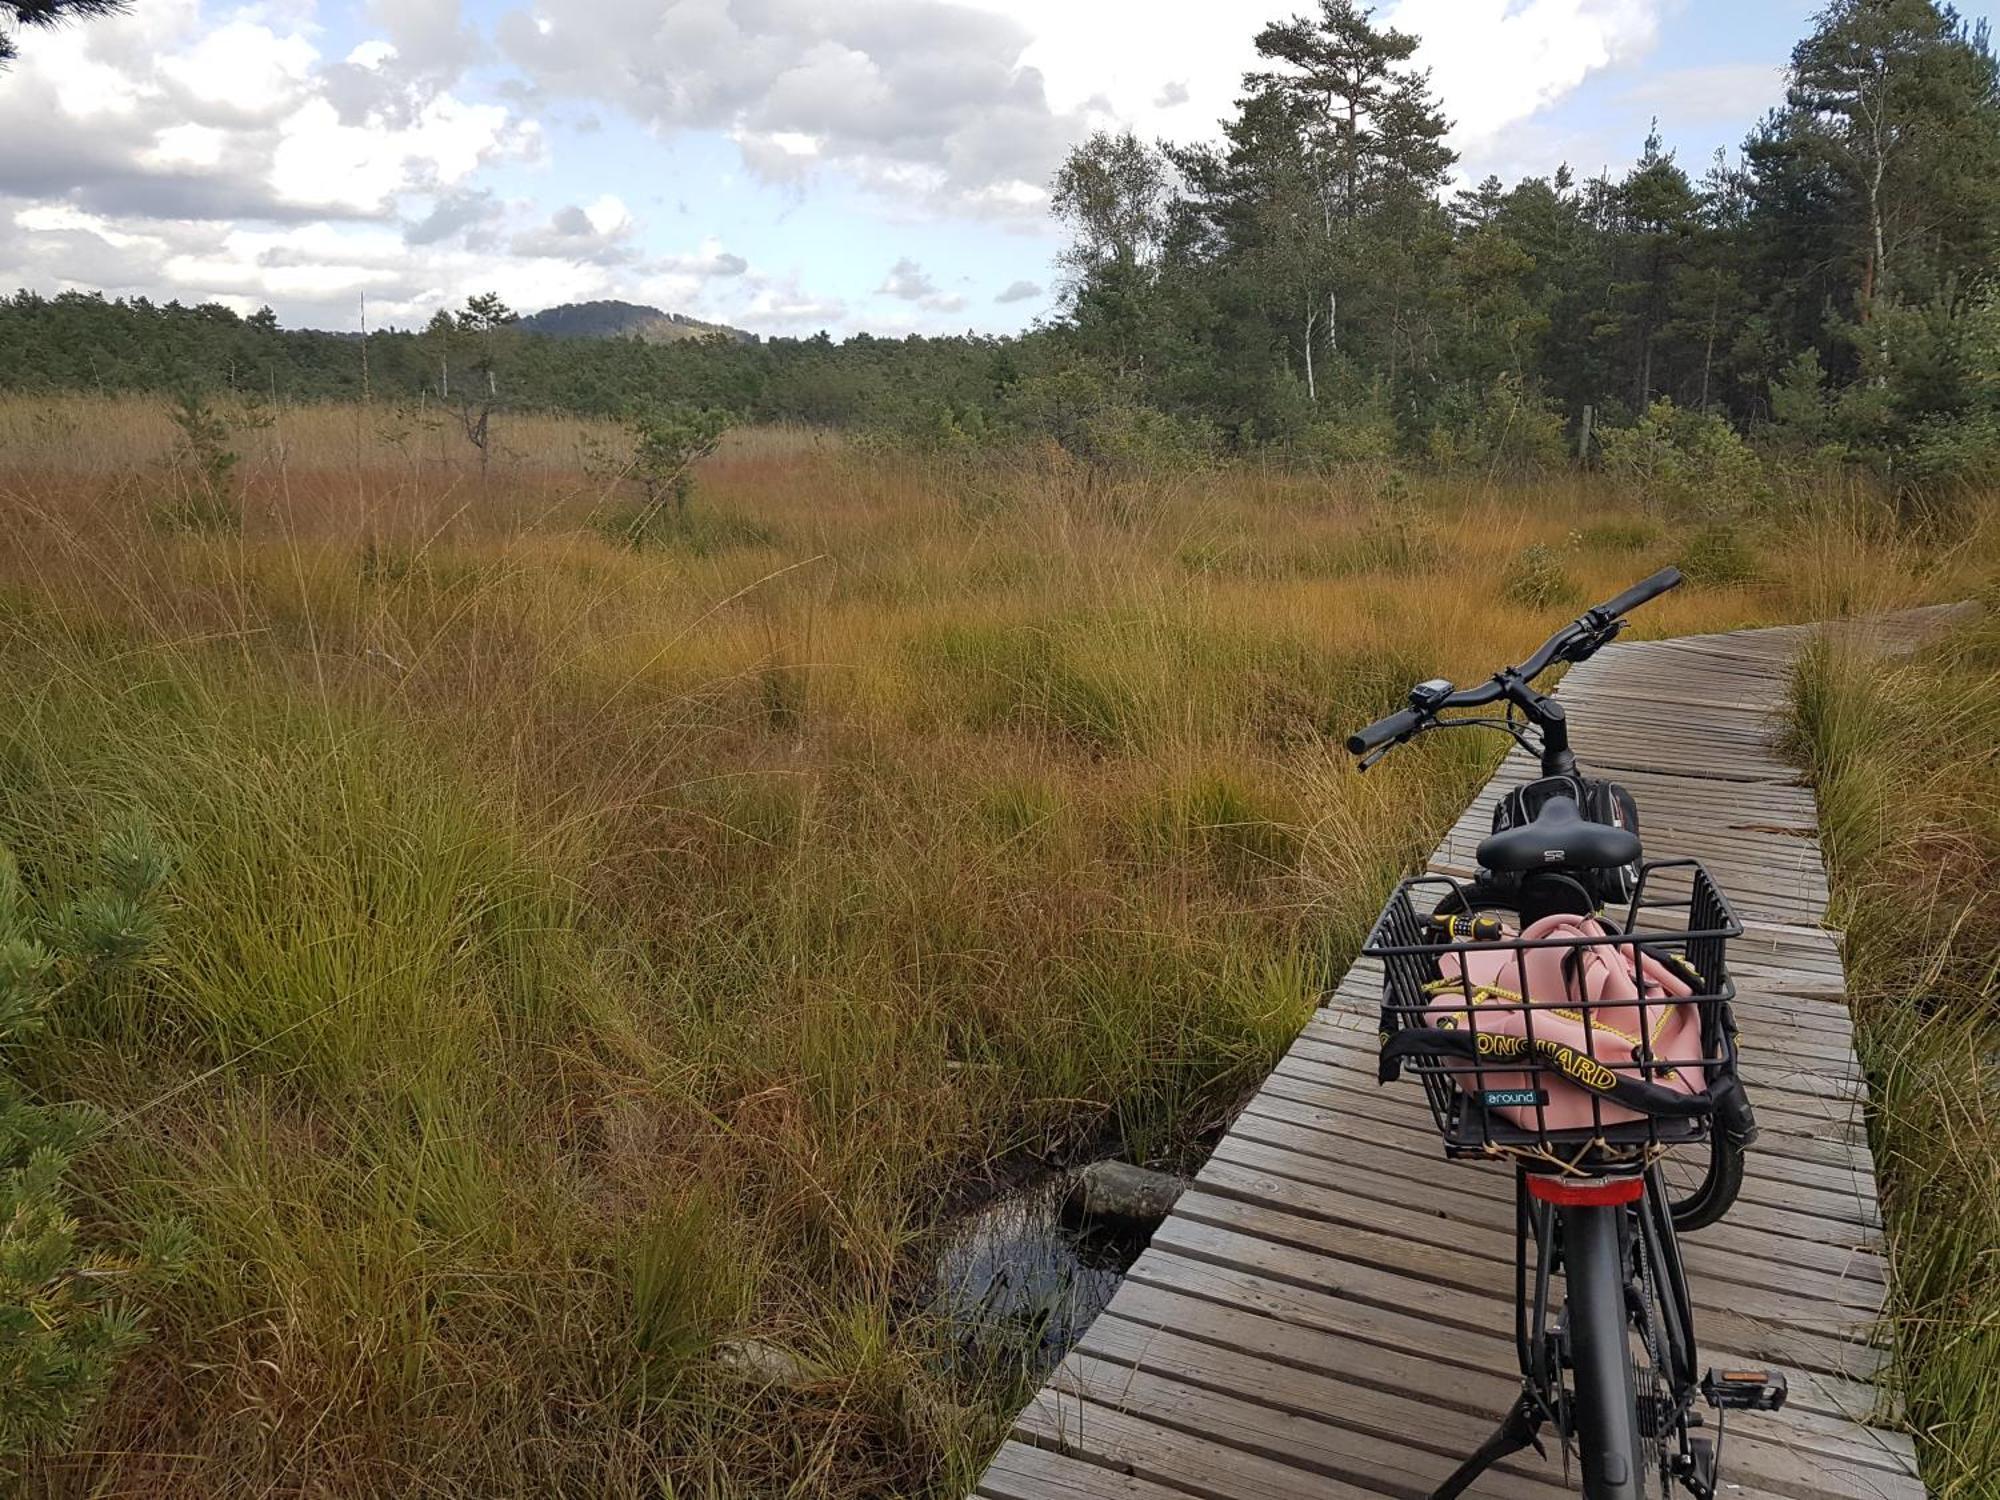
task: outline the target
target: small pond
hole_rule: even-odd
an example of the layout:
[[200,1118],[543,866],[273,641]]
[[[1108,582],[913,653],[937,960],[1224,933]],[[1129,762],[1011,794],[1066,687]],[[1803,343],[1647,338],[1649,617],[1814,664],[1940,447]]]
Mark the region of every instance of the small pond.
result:
[[948,1233],[937,1261],[930,1306],[961,1329],[961,1354],[983,1363],[1019,1360],[1023,1373],[1038,1379],[1058,1363],[1110,1299],[1146,1243],[1146,1235],[1066,1222],[1064,1200],[1073,1179],[1065,1173],[1040,1176],[998,1197],[960,1220]]

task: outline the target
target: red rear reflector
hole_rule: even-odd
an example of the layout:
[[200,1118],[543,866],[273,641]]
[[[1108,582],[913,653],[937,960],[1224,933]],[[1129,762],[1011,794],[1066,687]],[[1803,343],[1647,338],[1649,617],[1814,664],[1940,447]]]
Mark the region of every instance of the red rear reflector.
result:
[[1606,1179],[1573,1180],[1541,1175],[1530,1175],[1527,1179],[1529,1191],[1538,1200],[1562,1207],[1572,1207],[1625,1204],[1637,1201],[1643,1195],[1643,1179],[1637,1176]]

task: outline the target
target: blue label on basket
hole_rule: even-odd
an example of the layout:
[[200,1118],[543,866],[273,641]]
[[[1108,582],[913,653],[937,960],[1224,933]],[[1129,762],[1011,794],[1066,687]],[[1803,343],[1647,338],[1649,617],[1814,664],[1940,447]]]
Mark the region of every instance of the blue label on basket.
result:
[[1538,1090],[1489,1090],[1482,1093],[1483,1103],[1490,1108],[1516,1107],[1520,1108],[1544,1105],[1548,1102],[1546,1093]]

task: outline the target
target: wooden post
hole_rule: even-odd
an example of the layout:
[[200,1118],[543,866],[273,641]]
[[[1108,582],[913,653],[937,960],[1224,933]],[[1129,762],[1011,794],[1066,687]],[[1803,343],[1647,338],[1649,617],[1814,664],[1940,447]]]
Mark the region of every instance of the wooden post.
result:
[[1587,465],[1590,459],[1593,435],[1594,417],[1594,406],[1586,403],[1582,409],[1578,445],[1578,458],[1580,463]]

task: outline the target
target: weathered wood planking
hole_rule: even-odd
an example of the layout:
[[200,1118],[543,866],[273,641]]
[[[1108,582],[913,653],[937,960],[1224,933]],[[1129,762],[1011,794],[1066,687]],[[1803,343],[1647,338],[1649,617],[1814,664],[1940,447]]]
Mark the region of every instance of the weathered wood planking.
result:
[[[1330,1500],[1353,1496],[1425,1496],[1482,1440],[1518,1389],[1511,1331],[1513,1203],[1505,1169],[1446,1164],[1417,1089],[1375,1085],[1377,965],[1354,967],[1241,1114],[1106,1311],[1024,1414],[975,1492],[986,1500]],[[1809,626],[1616,645],[1570,673],[1561,690],[1585,766],[1633,787],[1649,857],[1701,856],[1750,928],[1734,956],[1746,1065],[1764,1133],[1730,1219],[1685,1241],[1705,1362],[1747,1361],[1785,1368],[1794,1396],[1783,1414],[1731,1416],[1723,1476],[1734,1500],[1923,1500],[1909,1438],[1877,1424],[1894,1402],[1872,1384],[1886,1363],[1877,1327],[1885,1285],[1861,1072],[1854,1056],[1811,795],[1772,750],[1770,717],[1784,705],[1792,663]],[[1529,758],[1512,753],[1431,858],[1433,872],[1467,874],[1497,797],[1538,772]],[[1575,1492],[1561,1467],[1528,1453],[1495,1469],[1473,1493],[1533,1500]],[[1913,611],[1865,627],[1887,649],[1913,646],[1950,611]]]

